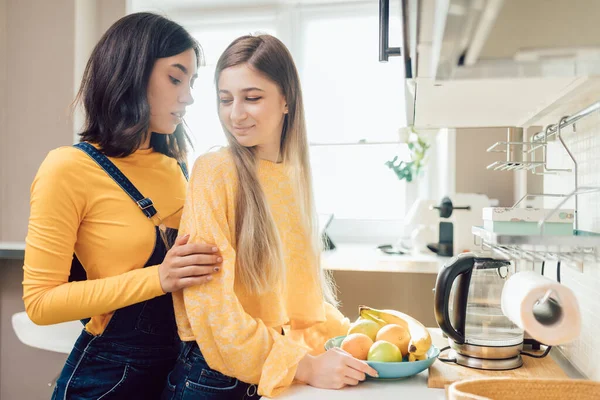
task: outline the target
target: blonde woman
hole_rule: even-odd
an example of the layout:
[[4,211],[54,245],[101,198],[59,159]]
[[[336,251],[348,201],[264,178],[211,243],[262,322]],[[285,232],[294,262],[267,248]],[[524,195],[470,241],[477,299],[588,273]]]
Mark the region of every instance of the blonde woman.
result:
[[200,157],[195,163],[183,212],[181,229],[190,236],[190,242],[215,242],[224,256],[222,270],[206,285],[190,287],[174,294],[175,313],[183,349],[163,394],[163,399],[238,399],[261,396],[275,396],[296,380],[321,388],[339,388],[365,380],[365,374],[376,376],[376,370],[338,349],[325,352],[323,346],[328,338],[347,332],[348,322],[332,304],[336,304],[331,283],[321,272],[319,260],[320,247],[312,189],[304,114],[299,78],[292,57],[281,41],[268,35],[238,37],[222,54],[217,64],[215,78],[218,95],[219,116],[229,143],[227,148]]

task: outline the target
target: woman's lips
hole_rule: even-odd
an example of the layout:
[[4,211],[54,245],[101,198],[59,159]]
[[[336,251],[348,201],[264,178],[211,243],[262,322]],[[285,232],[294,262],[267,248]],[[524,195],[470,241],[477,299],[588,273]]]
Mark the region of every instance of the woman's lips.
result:
[[240,134],[246,133],[255,126],[253,124],[252,126],[244,127],[239,127],[233,126],[233,130],[237,133],[242,133]]

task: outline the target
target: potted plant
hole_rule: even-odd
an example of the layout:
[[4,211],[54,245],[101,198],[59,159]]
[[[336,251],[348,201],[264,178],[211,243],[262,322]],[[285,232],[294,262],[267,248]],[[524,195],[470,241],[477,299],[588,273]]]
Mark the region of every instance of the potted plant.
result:
[[431,147],[412,126],[407,128],[407,130],[401,130],[401,142],[402,140],[402,136],[409,136],[403,141],[407,143],[410,155],[410,161],[400,160],[397,155],[391,160],[384,164],[394,171],[399,180],[405,179],[407,182],[411,182],[419,176],[426,162],[427,150]]
[[[415,221],[428,217],[427,210],[423,210],[427,203],[426,199],[419,199],[419,187],[417,179],[421,175],[427,161],[428,150],[430,145],[423,136],[416,131],[413,126],[400,130],[400,142],[407,144],[409,155],[409,160],[402,159],[397,155],[391,160],[384,164],[393,171],[399,180],[403,180],[407,181],[406,188],[405,203],[407,207],[408,211],[405,221],[405,229],[410,228],[410,233],[406,232],[410,237],[411,246],[414,253],[420,253],[426,251],[426,245],[435,239],[435,235],[434,231],[429,224],[420,223],[416,224]],[[395,246],[398,247],[404,247],[402,237]]]

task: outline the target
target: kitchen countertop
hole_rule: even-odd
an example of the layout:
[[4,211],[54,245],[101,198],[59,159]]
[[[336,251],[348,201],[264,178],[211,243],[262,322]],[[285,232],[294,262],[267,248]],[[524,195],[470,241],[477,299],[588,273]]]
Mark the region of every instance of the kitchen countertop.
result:
[[[380,400],[395,399],[439,400],[446,399],[445,390],[436,388],[428,388],[428,375],[430,371],[426,370],[410,378],[395,380],[367,380],[356,386],[351,386],[338,390],[319,389],[303,384],[296,383],[275,399],[279,400],[334,400],[375,399]],[[551,357],[570,378],[577,379],[583,379],[587,378],[576,369],[558,349],[553,348],[550,353]],[[432,338],[435,345],[441,348],[447,345],[447,341],[443,338],[440,328],[428,328],[432,334]]]
[[[339,390],[329,390],[316,388],[303,384],[295,383],[275,399],[280,400],[333,400],[374,399],[378,400],[397,399],[441,400],[445,398],[445,390],[428,388],[428,369],[416,375],[408,378],[395,380],[383,380],[369,379],[354,386],[349,386]],[[432,339],[435,345],[442,346],[446,343],[441,337],[441,331],[436,328],[428,328],[432,334]]]
[[[340,243],[335,250],[324,252],[322,258],[323,267],[330,270],[351,271],[363,271],[411,273],[437,274],[440,269],[449,258],[437,256],[433,254],[424,254],[414,255],[410,254],[400,255],[392,255],[386,254],[377,249],[377,245],[360,243]],[[24,259],[25,242],[0,242],[0,259]]]
[[386,254],[380,251],[375,244],[353,243],[336,244],[336,249],[324,252],[322,256],[322,266],[326,269],[336,271],[361,271],[365,272],[369,271],[384,272],[409,273],[437,274],[449,257],[440,257],[432,253],[415,255],[411,254],[395,255]]
[[340,390],[330,390],[313,388],[307,385],[295,384],[275,399],[280,400],[347,400],[370,399],[377,400],[396,399],[441,400],[445,399],[445,390],[439,389],[428,389],[427,384],[428,373],[427,370],[419,374],[406,379],[394,381],[386,381],[368,380],[356,386],[346,387]]
[[25,242],[0,242],[0,259],[24,259]]

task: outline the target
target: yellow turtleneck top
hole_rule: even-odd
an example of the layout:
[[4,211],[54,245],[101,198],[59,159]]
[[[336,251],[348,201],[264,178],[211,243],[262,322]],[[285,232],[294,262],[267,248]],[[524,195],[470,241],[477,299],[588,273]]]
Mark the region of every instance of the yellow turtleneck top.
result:
[[[92,317],[86,328],[94,336],[102,333],[115,310],[164,294],[159,281],[158,266],[143,267],[153,251],[155,240],[155,225],[142,212],[133,200],[85,152],[73,147],[62,147],[50,152],[41,165],[31,187],[30,212],[24,263],[23,298],[28,315],[37,324],[44,325]],[[139,150],[124,158],[109,158],[144,196],[151,198],[166,226],[177,229],[185,196],[186,181],[176,160],[150,149]],[[75,252],[87,273],[88,281],[68,282],[72,259]]]

